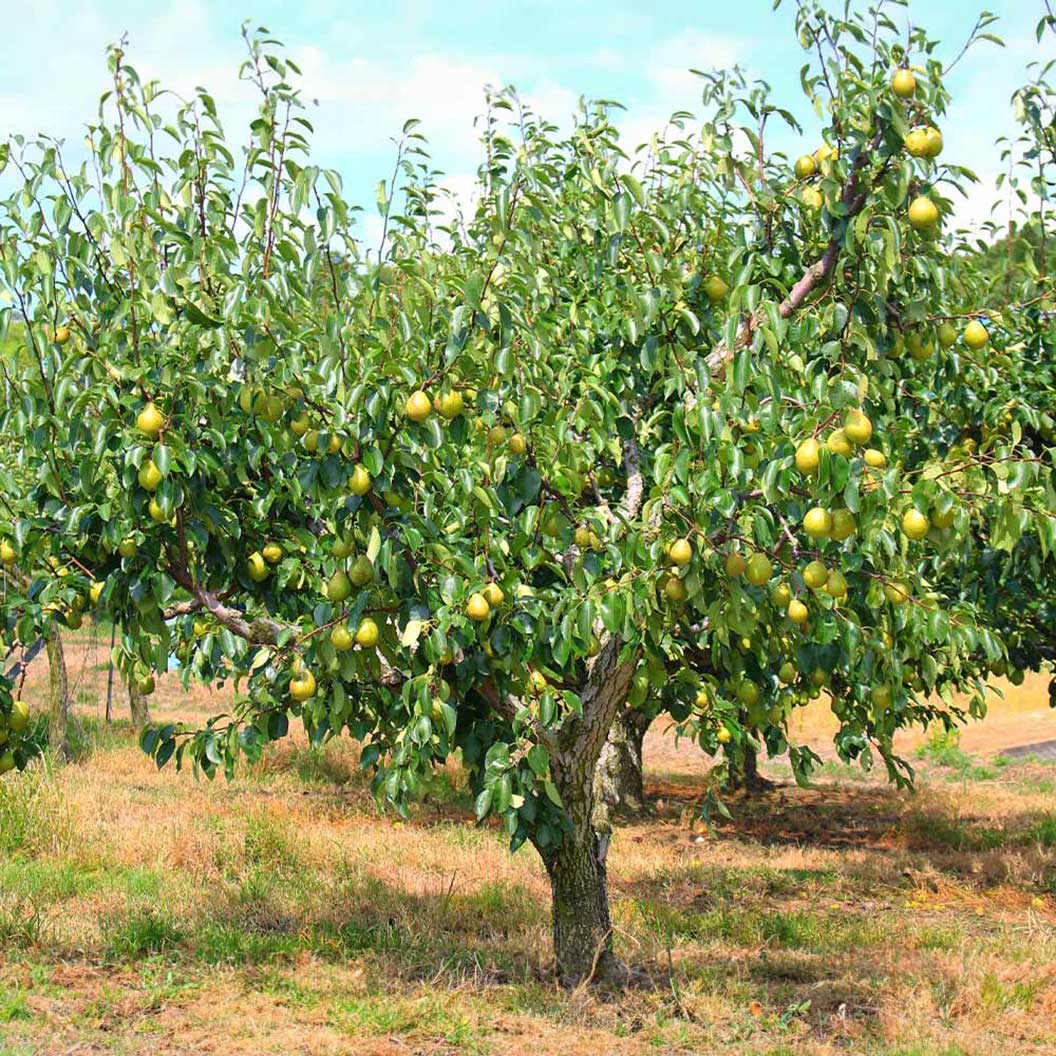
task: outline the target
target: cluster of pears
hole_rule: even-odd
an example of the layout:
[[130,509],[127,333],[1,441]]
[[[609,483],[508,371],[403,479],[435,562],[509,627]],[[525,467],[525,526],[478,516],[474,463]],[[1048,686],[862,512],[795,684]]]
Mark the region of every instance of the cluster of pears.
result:
[[16,765],[14,752],[26,734],[29,724],[29,713],[27,705],[21,700],[14,700],[8,714],[0,713],[0,777],[14,769]]
[[[163,474],[151,458],[147,458],[141,465],[138,472],[138,481],[141,487],[151,495],[148,505],[148,513],[152,520],[160,524],[166,523],[174,527],[176,523],[175,519],[154,496],[163,481]],[[156,440],[161,436],[167,425],[167,419],[164,413],[153,400],[149,400],[137,415],[135,423],[137,431],[149,440]]]
[[[833,161],[839,157],[839,149],[824,143],[811,154],[804,154],[797,158],[794,164],[794,171],[796,178],[802,181],[811,179],[821,171],[826,162]],[[823,195],[814,185],[809,185],[802,188],[799,196],[801,204],[812,211],[820,211],[824,203]]]
[[252,417],[261,417],[273,424],[281,419],[286,410],[287,402],[285,397],[276,393],[269,393],[263,387],[247,384],[242,386],[239,395],[239,405],[244,413]]
[[[903,139],[907,153],[914,157],[933,160],[941,154],[943,147],[942,133],[932,125],[920,125],[911,129]],[[937,205],[928,197],[921,195],[914,198],[909,207],[908,216],[911,227],[925,235],[933,234],[938,226],[940,215]],[[903,67],[895,71],[891,79],[891,90],[896,97],[905,101],[912,99],[916,92],[916,78],[910,69]]]
[[[904,333],[899,332],[895,335],[889,354],[893,357],[899,357],[906,350],[914,361],[922,362],[928,360],[934,353],[936,344],[945,351],[955,345],[958,339],[958,331],[950,321],[945,320],[932,330],[928,328],[915,328]],[[970,319],[960,336],[964,344],[970,351],[977,352],[985,348],[989,341],[989,333],[985,325],[977,319]]]
[[[313,428],[311,420],[306,411],[290,423],[289,429],[293,435],[302,440],[305,450],[312,455],[320,451],[320,430]],[[348,490],[352,495],[362,497],[369,492],[373,484],[373,477],[363,464],[356,463],[347,481]],[[343,444],[341,436],[335,432],[331,432],[328,436],[325,453],[329,455],[336,455],[341,452]]]
[[298,702],[303,702],[314,696],[317,686],[314,675],[298,655],[292,666],[292,672],[289,687],[289,692],[292,699]]
[[330,635],[331,643],[336,651],[343,652],[350,650],[355,643],[366,649],[372,649],[376,646],[379,639],[379,628],[375,620],[369,617],[364,617],[360,622],[354,633],[343,623],[336,625]]
[[466,615],[475,622],[481,622],[487,619],[493,610],[501,606],[505,599],[504,593],[499,585],[493,581],[485,585],[482,590],[471,593],[466,604]]
[[[452,422],[464,413],[465,399],[459,390],[453,389],[437,394],[432,401],[424,390],[418,389],[410,394],[404,404],[404,416],[412,422],[420,424],[429,419],[434,412],[447,421]],[[488,445],[494,449],[504,447],[514,456],[523,455],[527,450],[527,440],[519,431],[509,433],[505,426],[497,424],[486,430]],[[483,419],[478,417],[475,421],[476,428],[483,430],[487,428]],[[467,389],[466,396],[471,400],[477,396],[475,390]]]
[[732,549],[726,556],[724,560],[724,568],[727,575],[731,578],[738,578],[742,576],[753,586],[761,587],[767,585],[773,576],[773,566],[771,560],[765,553],[755,552],[746,557],[737,549]]
[[[317,454],[320,450],[320,430],[314,427],[309,415],[306,410],[290,422],[289,429],[293,436],[301,441],[306,451],[311,454]],[[325,453],[331,455],[336,455],[341,451],[342,439],[338,433],[331,431],[328,435]]]
[[[943,137],[938,129],[930,125],[920,125],[911,129],[904,138],[904,144],[908,153],[912,156],[933,159],[941,154],[943,147]],[[895,71],[891,79],[891,88],[894,95],[905,102],[915,97],[917,84],[915,76],[910,69],[903,67]]]
[[[688,538],[683,537],[665,545],[665,550],[668,560],[675,570],[689,565],[692,559],[694,551],[692,543]],[[688,598],[688,592],[684,582],[674,571],[662,578],[661,589],[665,597],[670,601],[676,604],[680,604]]]
[[[324,589],[324,594],[330,602],[336,605],[342,604],[351,596],[353,589],[362,589],[373,581],[375,573],[373,562],[365,553],[355,558],[348,570],[338,569],[329,578]],[[349,544],[339,541],[334,545],[335,556],[346,557],[350,553],[343,548]],[[336,552],[340,547],[341,553]]]
[[271,574],[271,566],[277,565],[282,559],[283,551],[280,545],[274,542],[268,542],[261,550],[253,552],[247,560],[247,572],[251,580],[255,583],[263,583]]
[[[872,422],[866,414],[858,408],[846,413],[842,427],[834,429],[824,441],[825,447],[832,453],[848,458],[853,457],[855,449],[869,443],[873,434]],[[819,469],[822,442],[812,435],[797,446],[794,456],[795,467],[804,475],[815,475]],[[874,448],[865,448],[862,453],[863,460],[870,468],[881,469],[886,466],[886,458],[882,452]],[[853,527],[841,538],[846,538],[855,531]],[[831,533],[827,531],[822,535],[826,537]],[[839,540],[840,535],[833,536]],[[808,534],[814,534],[808,529]]]
[[915,507],[910,507],[903,515],[901,521],[902,532],[910,539],[914,541],[919,541],[924,539],[932,528],[943,530],[950,528],[954,522],[957,510],[952,505],[945,510],[940,510],[936,507],[926,514]]

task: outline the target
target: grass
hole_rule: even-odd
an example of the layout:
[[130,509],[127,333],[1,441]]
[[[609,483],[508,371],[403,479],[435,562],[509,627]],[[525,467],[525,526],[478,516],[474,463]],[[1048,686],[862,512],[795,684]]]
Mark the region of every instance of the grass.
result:
[[[155,770],[137,750],[128,727],[102,727],[87,702],[82,726],[87,747],[75,765],[0,783],[0,1056],[51,1051],[138,1054],[205,1050],[220,1038],[232,1053],[413,1053],[477,1056],[700,1053],[709,1056],[1016,1056],[1056,1051],[1056,827],[1049,768],[1011,757],[989,762],[985,779],[973,776],[980,765],[951,738],[924,745],[918,793],[896,793],[875,775],[828,763],[808,790],[786,784],[767,797],[731,800],[732,816],[702,838],[694,817],[700,770],[666,760],[653,778],[654,813],[617,830],[609,857],[618,950],[644,972],[644,984],[613,1000],[591,993],[565,993],[550,982],[546,875],[530,850],[511,856],[499,831],[475,827],[463,780],[447,772],[410,823],[378,813],[347,741],[316,750],[293,738],[228,785]],[[203,695],[176,696],[164,682],[156,706],[196,721],[219,706]]]

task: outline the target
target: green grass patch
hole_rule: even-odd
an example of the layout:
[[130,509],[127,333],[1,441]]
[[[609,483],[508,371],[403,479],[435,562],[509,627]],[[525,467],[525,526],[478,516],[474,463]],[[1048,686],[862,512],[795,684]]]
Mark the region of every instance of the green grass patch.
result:
[[112,960],[126,960],[169,951],[182,942],[185,936],[183,929],[173,920],[154,909],[136,907],[114,914],[104,922],[103,930],[106,943],[106,956]]
[[1004,984],[992,973],[986,973],[980,987],[980,1000],[987,1007],[1000,1011],[1015,1009],[1029,1012],[1032,1008],[1042,984],[1041,978],[1027,983],[1021,982],[1010,984]]
[[293,959],[307,945],[299,935],[249,930],[244,925],[213,921],[206,923],[195,931],[192,938],[192,952],[196,960],[206,965],[241,964],[251,964],[256,965]]
[[441,1039],[447,1045],[467,1054],[481,1052],[480,1037],[468,1018],[451,1002],[436,994],[416,999],[394,998],[384,993],[358,999],[335,1002],[329,1009],[328,1025],[350,1036],[387,1036],[397,1034],[423,1034]]
[[14,991],[0,994],[0,1023],[11,1023],[22,1020],[29,1020],[33,1018],[32,1013],[28,1006],[26,992],[21,989],[15,989]]
[[814,953],[841,951],[868,945],[880,941],[885,933],[881,921],[836,912],[825,914],[802,910],[778,911],[767,908],[722,907],[703,912],[684,912],[661,903],[638,901],[635,906],[648,929],[661,941],[672,944],[719,941],[749,948],[762,945]]
[[1028,843],[1038,843],[1045,847],[1056,847],[1056,814],[1045,814],[1032,824],[1023,834],[1023,839]]

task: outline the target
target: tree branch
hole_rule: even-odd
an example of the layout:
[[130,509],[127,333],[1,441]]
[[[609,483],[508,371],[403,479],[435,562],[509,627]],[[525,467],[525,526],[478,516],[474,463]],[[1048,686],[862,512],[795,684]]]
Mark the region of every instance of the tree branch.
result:
[[[807,269],[777,308],[782,319],[791,318],[817,287],[833,270],[842,246],[842,237],[834,234],[830,238],[822,257]],[[859,189],[862,172],[883,139],[882,126],[857,155],[841,195],[841,202],[847,209],[844,220],[849,221],[860,213],[868,199],[868,191]],[[741,324],[732,347],[721,343],[707,356],[707,365],[713,379],[720,379],[727,365],[737,351],[750,343],[755,331],[766,319],[766,306],[761,306]]]

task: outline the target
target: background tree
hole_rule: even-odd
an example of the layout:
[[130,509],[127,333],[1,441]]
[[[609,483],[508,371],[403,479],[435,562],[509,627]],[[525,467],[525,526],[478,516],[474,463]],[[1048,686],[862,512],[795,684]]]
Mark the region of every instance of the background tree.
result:
[[[1015,317],[985,334],[943,328],[977,312],[951,300],[954,265],[940,238],[945,188],[968,174],[937,162],[937,122],[947,103],[936,44],[917,28],[905,42],[882,11],[836,19],[807,3],[797,13],[808,96],[828,121],[821,148],[794,163],[767,150],[766,122],[793,118],[735,73],[705,79],[703,125],[677,114],[664,134],[628,156],[604,104],[585,106],[566,135],[504,91],[490,97],[473,211],[444,220],[421,134],[407,122],[394,179],[378,189],[384,232],[378,252],[362,253],[337,176],[312,165],[292,65],[266,38],[249,35],[244,71],[262,99],[247,147],[235,156],[207,93],[174,102],[111,51],[112,86],[90,131],[91,163],[71,173],[55,141],[9,144],[23,186],[0,205],[0,271],[27,344],[2,430],[34,439],[17,452],[21,484],[9,546],[20,566],[69,570],[35,582],[11,605],[8,634],[23,638],[89,595],[121,625],[118,650],[127,675],[148,681],[174,651],[186,679],[237,681],[236,709],[195,730],[166,723],[141,738],[158,763],[191,761],[209,776],[259,754],[298,717],[315,743],[344,732],[362,740],[377,797],[403,811],[428,789],[431,772],[459,749],[481,820],[495,818],[516,848],[530,841],[550,874],[557,973],[564,983],[625,977],[613,947],[605,872],[610,829],[595,788],[596,768],[616,716],[641,702],[642,678],[710,749],[759,736],[773,752],[786,746],[785,717],[812,693],[832,689],[843,758],[881,757],[896,780],[909,774],[891,746],[897,728],[951,717],[956,689],[982,700],[982,675],[1004,654],[982,603],[940,588],[978,557],[977,533],[1015,544],[1029,531],[1052,550],[1051,464],[1032,434],[1018,431],[967,461],[938,443],[992,412],[995,354],[1023,364]],[[812,753],[790,746],[797,772],[809,770]],[[1014,414],[1035,429],[1037,409],[1017,406]],[[903,63],[911,56],[919,71],[908,93]]]

